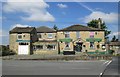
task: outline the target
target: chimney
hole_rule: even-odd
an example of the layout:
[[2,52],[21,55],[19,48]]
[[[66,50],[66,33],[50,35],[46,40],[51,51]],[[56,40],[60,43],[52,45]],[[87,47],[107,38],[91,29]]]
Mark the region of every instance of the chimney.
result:
[[102,21],[100,17],[98,20],[98,28],[101,29],[101,27]]

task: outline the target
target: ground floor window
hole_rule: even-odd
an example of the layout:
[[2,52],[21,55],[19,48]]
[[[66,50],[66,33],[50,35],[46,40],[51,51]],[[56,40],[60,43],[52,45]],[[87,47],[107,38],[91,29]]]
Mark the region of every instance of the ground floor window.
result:
[[90,48],[94,48],[94,42],[90,42]]
[[46,45],[47,49],[50,50],[55,50],[55,45]]
[[102,50],[105,50],[106,49],[105,45],[102,45]]
[[35,46],[36,50],[39,50],[43,49],[43,45],[39,45]]
[[19,43],[19,45],[28,45],[28,43],[24,43],[23,42]]
[[65,47],[68,48],[70,47],[70,43],[66,42],[65,43]]

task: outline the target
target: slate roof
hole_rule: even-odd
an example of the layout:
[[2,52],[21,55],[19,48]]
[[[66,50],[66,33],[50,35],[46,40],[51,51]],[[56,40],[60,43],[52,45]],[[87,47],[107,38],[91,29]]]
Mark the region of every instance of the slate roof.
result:
[[53,29],[45,26],[41,26],[37,28],[36,27],[37,33],[44,33],[42,32],[46,33],[53,32],[57,31]]
[[108,45],[114,46],[112,45],[116,46],[120,46],[120,41],[116,42],[109,42],[111,43]]
[[79,25],[73,25],[63,29],[59,30],[60,31],[104,31],[104,30],[96,28],[93,28],[81,25],[77,24]]
[[34,27],[17,27],[13,28],[10,32],[11,33],[30,33],[36,28]]

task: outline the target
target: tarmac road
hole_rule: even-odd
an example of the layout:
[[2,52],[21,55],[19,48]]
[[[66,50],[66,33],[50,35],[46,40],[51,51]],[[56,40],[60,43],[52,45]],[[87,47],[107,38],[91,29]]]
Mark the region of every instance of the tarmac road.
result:
[[120,77],[120,57],[114,57],[112,61],[106,68],[103,73],[103,76],[101,77]]
[[105,70],[106,66],[110,64],[111,61],[104,61],[106,60],[102,61],[42,61],[36,60],[38,61],[26,60],[3,60],[2,63],[2,74],[5,75],[97,75],[95,76],[99,77],[100,73],[101,73]]

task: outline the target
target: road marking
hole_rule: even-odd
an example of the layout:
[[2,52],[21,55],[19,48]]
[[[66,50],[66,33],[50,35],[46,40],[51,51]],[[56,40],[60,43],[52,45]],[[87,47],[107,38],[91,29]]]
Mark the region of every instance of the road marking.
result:
[[106,66],[107,66],[113,61],[109,61]]
[[100,73],[99,77],[102,77],[103,73]]
[[103,63],[103,65],[109,62],[110,61],[107,61]]

